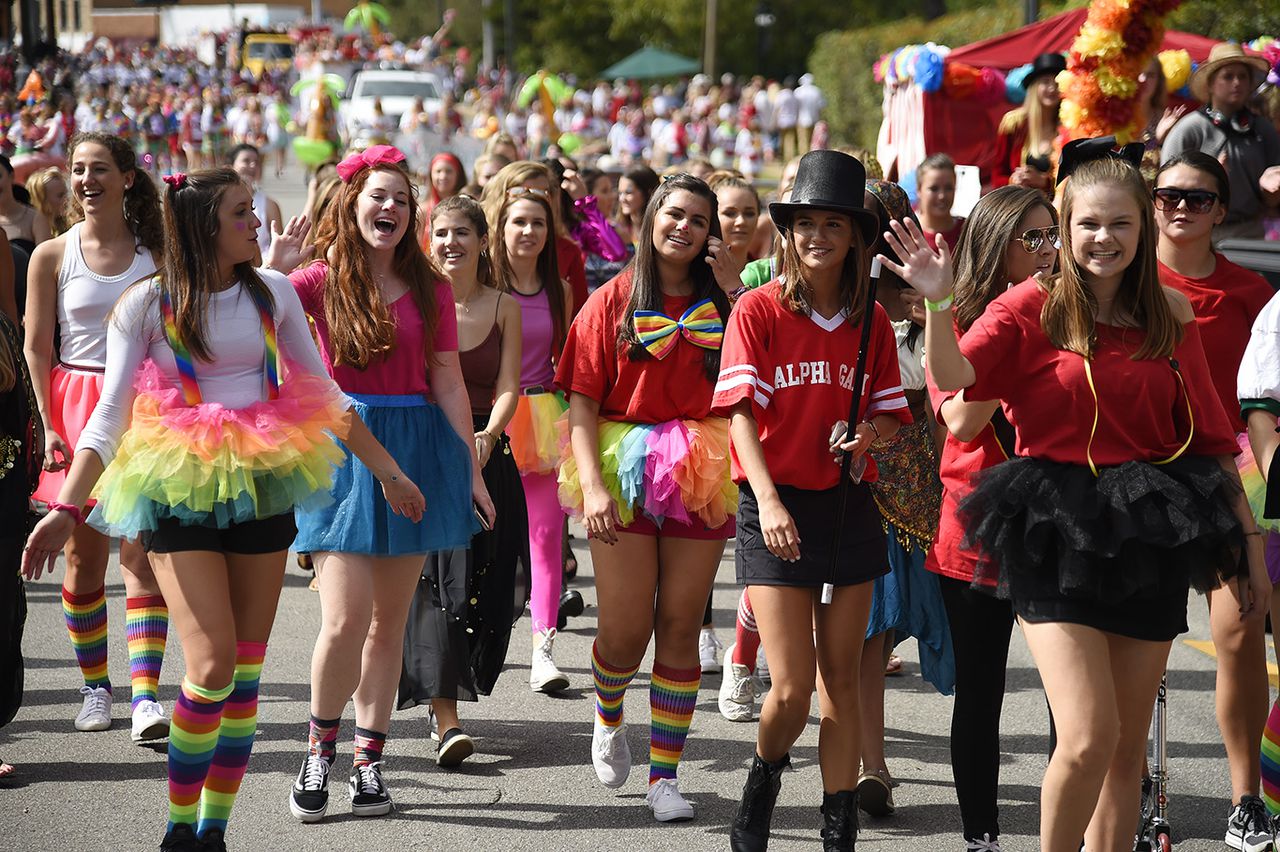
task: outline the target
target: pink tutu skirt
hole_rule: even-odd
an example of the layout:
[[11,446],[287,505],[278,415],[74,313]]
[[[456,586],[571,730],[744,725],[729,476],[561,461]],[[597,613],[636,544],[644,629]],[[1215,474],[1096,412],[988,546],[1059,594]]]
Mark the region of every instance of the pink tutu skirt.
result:
[[[67,368],[59,364],[52,368],[50,380],[51,406],[51,422],[48,427],[59,434],[72,452],[102,393],[104,377],[103,373]],[[34,496],[37,501],[47,502],[56,500],[65,479],[66,470],[43,472]]]

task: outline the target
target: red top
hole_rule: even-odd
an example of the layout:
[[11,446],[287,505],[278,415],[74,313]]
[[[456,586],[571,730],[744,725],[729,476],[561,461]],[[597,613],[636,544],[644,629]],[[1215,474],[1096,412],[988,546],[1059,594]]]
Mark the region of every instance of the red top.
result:
[[581,248],[568,236],[556,236],[557,265],[561,278],[569,282],[573,300],[573,316],[577,314],[585,304],[588,296],[588,287],[585,269],[585,261]]
[[1275,291],[1260,275],[1236,265],[1220,254],[1215,254],[1216,264],[1213,273],[1203,278],[1188,278],[1159,263],[1159,275],[1162,283],[1178,290],[1187,296],[1193,307],[1213,382],[1232,427],[1239,433],[1245,430],[1237,397],[1237,376],[1254,321]]
[[[626,310],[631,292],[632,270],[628,268],[595,291],[588,299],[570,328],[556,374],[556,385],[568,392],[580,393],[600,403],[600,416],[609,420],[652,424],[677,419],[702,420],[709,416],[714,385],[704,369],[704,349],[682,338],[664,359],[631,360],[628,346],[619,346],[618,324]],[[693,296],[671,297],[663,295],[664,314],[676,320],[693,304]]]
[[1027,124],[1025,120],[1008,133],[997,133],[995,158],[991,171],[990,187],[994,189],[1009,184],[1013,172],[1024,164],[1024,149],[1026,145],[1028,133]]
[[[320,261],[291,273],[289,277],[307,314],[315,324],[320,352],[326,366],[341,389],[349,393],[398,395],[430,393],[429,374],[423,347],[424,322],[411,295],[407,292],[388,306],[396,326],[396,345],[387,356],[371,363],[364,371],[348,365],[333,366],[329,348],[329,335],[324,308],[324,289],[328,268],[325,262]],[[436,282],[434,293],[438,310],[438,318],[432,352],[456,351],[458,347],[457,324],[450,284],[443,280]]]
[[[1135,360],[1130,357],[1144,340],[1144,330],[1097,324],[1097,348],[1091,363],[1097,404],[1085,373],[1085,359],[1078,354],[1054,348],[1041,327],[1040,316],[1047,293],[1031,278],[995,299],[960,342],[960,349],[973,365],[977,378],[965,395],[968,400],[1001,399],[1017,428],[1017,455],[1081,465],[1088,464],[1091,431],[1093,435],[1091,455],[1096,466],[1112,466],[1135,460],[1149,462],[1164,460],[1177,453],[1191,433],[1190,454],[1215,456],[1236,454],[1238,449],[1233,432],[1215,392],[1195,323],[1189,323],[1172,359],[1179,371],[1165,358]],[[1188,419],[1188,401],[1194,425]]]
[[[770,474],[776,484],[823,491],[838,485],[839,469],[827,447],[833,425],[849,417],[861,329],[839,315],[830,319],[790,311],[780,302],[781,286],[777,279],[740,297],[728,323],[712,411],[725,417],[742,400],[750,400]],[[895,335],[884,308],[875,304],[861,407],[863,420],[883,414],[896,416],[903,425],[912,420],[901,384]],[[747,481],[734,448],[732,474],[736,483]],[[869,483],[878,477],[875,463],[870,456],[862,480]]]
[[953,252],[958,242],[966,220],[961,217],[955,217],[955,221],[952,228],[942,232],[936,232],[922,229],[923,234],[931,247],[936,250],[939,237],[945,242],[948,248]]

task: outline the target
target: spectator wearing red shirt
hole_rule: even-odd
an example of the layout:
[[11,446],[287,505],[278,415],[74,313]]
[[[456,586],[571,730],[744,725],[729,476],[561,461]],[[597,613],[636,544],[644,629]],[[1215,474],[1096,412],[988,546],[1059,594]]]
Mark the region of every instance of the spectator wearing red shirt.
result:
[[[712,411],[731,418],[734,480],[741,484],[736,561],[738,581],[746,585],[771,668],[772,686],[762,710],[756,752],[729,839],[734,850],[765,850],[772,812],[790,749],[806,724],[816,672],[821,673],[820,700],[823,734],[820,749],[826,848],[852,849],[855,837],[860,745],[859,668],[874,579],[889,570],[885,536],[868,484],[877,477],[874,463],[868,457],[859,484],[848,484],[847,502],[840,499],[840,467],[831,456],[834,446],[860,461],[874,439],[891,437],[910,416],[901,385],[895,336],[884,310],[875,304],[867,316],[869,251],[879,227],[879,216],[864,206],[865,168],[854,158],[836,151],[814,151],[802,157],[790,202],[770,205],[773,221],[785,236],[781,278],[741,296],[730,319]],[[847,424],[855,386],[862,323],[871,323],[865,375],[858,390],[863,421]],[[831,577],[831,530],[844,528],[835,577]],[[835,587],[829,604],[820,603],[820,587],[830,579]]]
[[[950,753],[964,837],[971,848],[999,842],[998,799],[1000,748],[999,733],[1009,647],[1015,615],[1009,601],[972,587],[977,558],[963,546],[964,525],[959,516],[959,505],[971,490],[972,476],[1014,456],[1014,430],[997,401],[969,402],[967,392],[941,392],[929,376],[929,388],[935,416],[948,429],[941,454],[942,506],[938,530],[925,567],[938,574],[952,639],[956,668],[955,698],[950,735]],[[1055,271],[1059,241],[1050,238],[1057,219],[1054,210],[1043,193],[1029,187],[999,187],[979,201],[972,213],[956,252],[955,317],[957,333],[964,334],[999,295],[1014,283]]]
[[931,246],[935,247],[939,237],[945,241],[949,249],[955,250],[965,222],[964,218],[952,216],[951,209],[955,200],[957,178],[954,160],[946,154],[934,154],[924,160],[916,171],[916,182],[919,199],[917,212],[921,226]]
[[[979,549],[978,576],[995,576],[1000,594],[1010,598],[1039,669],[1057,726],[1058,742],[1042,784],[1041,841],[1044,852],[1074,852],[1081,846],[1113,850],[1132,843],[1142,763],[1151,711],[1173,638],[1185,630],[1188,587],[1206,590],[1230,577],[1233,612],[1261,622],[1270,588],[1263,561],[1263,548],[1231,458],[1238,446],[1213,385],[1190,304],[1183,295],[1158,284],[1152,198],[1138,170],[1140,144],[1112,157],[1113,138],[1068,142],[1059,171],[1064,179],[1061,272],[1043,282],[1028,280],[994,300],[959,343],[955,336],[949,251],[933,252],[914,223],[894,223],[892,245],[904,264],[887,264],[924,295],[930,310],[926,335],[927,364],[939,389],[965,391],[966,399],[999,399],[1017,427],[1016,457],[979,475],[959,511],[969,525],[965,540]],[[1246,574],[1239,549],[1247,548]]]
[[[1154,181],[1155,220],[1159,230],[1158,255],[1161,282],[1185,294],[1194,309],[1213,384],[1242,451],[1235,459],[1249,495],[1255,522],[1266,531],[1274,530],[1277,522],[1263,520],[1264,487],[1245,433],[1237,395],[1237,377],[1253,323],[1274,293],[1265,280],[1213,251],[1213,229],[1225,219],[1230,202],[1228,175],[1219,160],[1194,149],[1174,156],[1161,166]],[[1259,747],[1267,721],[1269,690],[1263,621],[1238,618],[1232,611],[1231,590],[1222,586],[1209,593],[1210,628],[1218,656],[1215,706],[1231,772],[1232,802],[1241,808],[1239,823],[1255,822],[1260,832],[1265,811],[1260,795],[1261,759]],[[1280,563],[1268,557],[1268,572],[1273,584],[1280,580]],[[1280,731],[1280,709],[1274,709],[1273,726]]]
[[648,805],[659,822],[692,818],[694,809],[680,793],[676,775],[701,680],[698,641],[703,612],[727,538],[733,534],[736,491],[729,478],[727,420],[710,416],[724,323],[729,313],[728,291],[741,287],[720,240],[715,195],[702,180],[679,174],[662,184],[645,212],[635,262],[591,296],[572,325],[557,371],[556,383],[568,392],[571,455],[560,468],[561,497],[566,507],[580,514],[589,536],[598,594],[599,630],[592,653],[596,700],[592,754],[597,777],[608,788],[623,786],[632,767],[622,710],[624,694],[654,636],[656,649],[650,689],[651,723]]

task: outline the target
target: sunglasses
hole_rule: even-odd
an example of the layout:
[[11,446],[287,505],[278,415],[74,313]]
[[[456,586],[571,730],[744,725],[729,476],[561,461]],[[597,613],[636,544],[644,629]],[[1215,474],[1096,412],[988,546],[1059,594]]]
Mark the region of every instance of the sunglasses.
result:
[[1169,212],[1176,211],[1183,201],[1186,202],[1188,211],[1194,214],[1204,214],[1210,212],[1219,199],[1218,194],[1207,190],[1187,190],[1169,187],[1161,187],[1154,190],[1153,196],[1155,206],[1162,211]]
[[507,200],[513,200],[527,196],[531,196],[546,200],[550,197],[550,193],[543,189],[519,186],[521,187],[513,187],[507,191],[506,196]]
[[1045,228],[1035,228],[1027,230],[1020,237],[1016,237],[1011,241],[1020,242],[1026,253],[1034,253],[1038,252],[1047,239],[1055,250],[1061,249],[1060,227],[1055,225]]

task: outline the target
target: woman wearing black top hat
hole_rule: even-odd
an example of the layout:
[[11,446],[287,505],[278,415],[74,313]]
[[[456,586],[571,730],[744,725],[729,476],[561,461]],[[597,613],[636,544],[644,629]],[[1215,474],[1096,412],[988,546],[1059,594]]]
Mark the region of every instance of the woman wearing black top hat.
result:
[[1012,184],[1032,187],[1051,194],[1052,154],[1054,141],[1059,131],[1059,109],[1061,98],[1055,77],[1067,67],[1064,56],[1058,53],[1045,53],[1036,57],[1024,81],[1026,96],[1022,105],[1006,113],[1000,122],[996,145],[996,160],[992,169],[991,186],[996,187]]
[[[821,720],[819,759],[823,781],[824,850],[853,850],[855,841],[859,753],[859,665],[874,579],[889,571],[885,535],[868,484],[876,478],[875,463],[863,454],[875,439],[890,437],[911,418],[901,386],[894,333],[883,308],[868,302],[870,250],[878,228],[878,216],[863,206],[864,168],[856,159],[835,151],[813,151],[802,158],[790,202],[770,205],[771,216],[784,237],[780,278],[741,296],[729,320],[712,411],[730,418],[733,478],[741,485],[736,552],[737,581],[747,586],[771,670],[772,688],[762,708],[755,755],[731,833],[731,848],[740,852],[766,850],[771,818],[790,748],[804,730],[814,687],[818,689]],[[836,450],[848,453],[860,477],[842,502]],[[863,322],[871,323],[862,382],[856,377]],[[860,387],[859,419],[847,426],[855,385]],[[833,561],[832,529],[842,529],[842,543]],[[819,592],[825,581],[835,586],[827,604]]]

